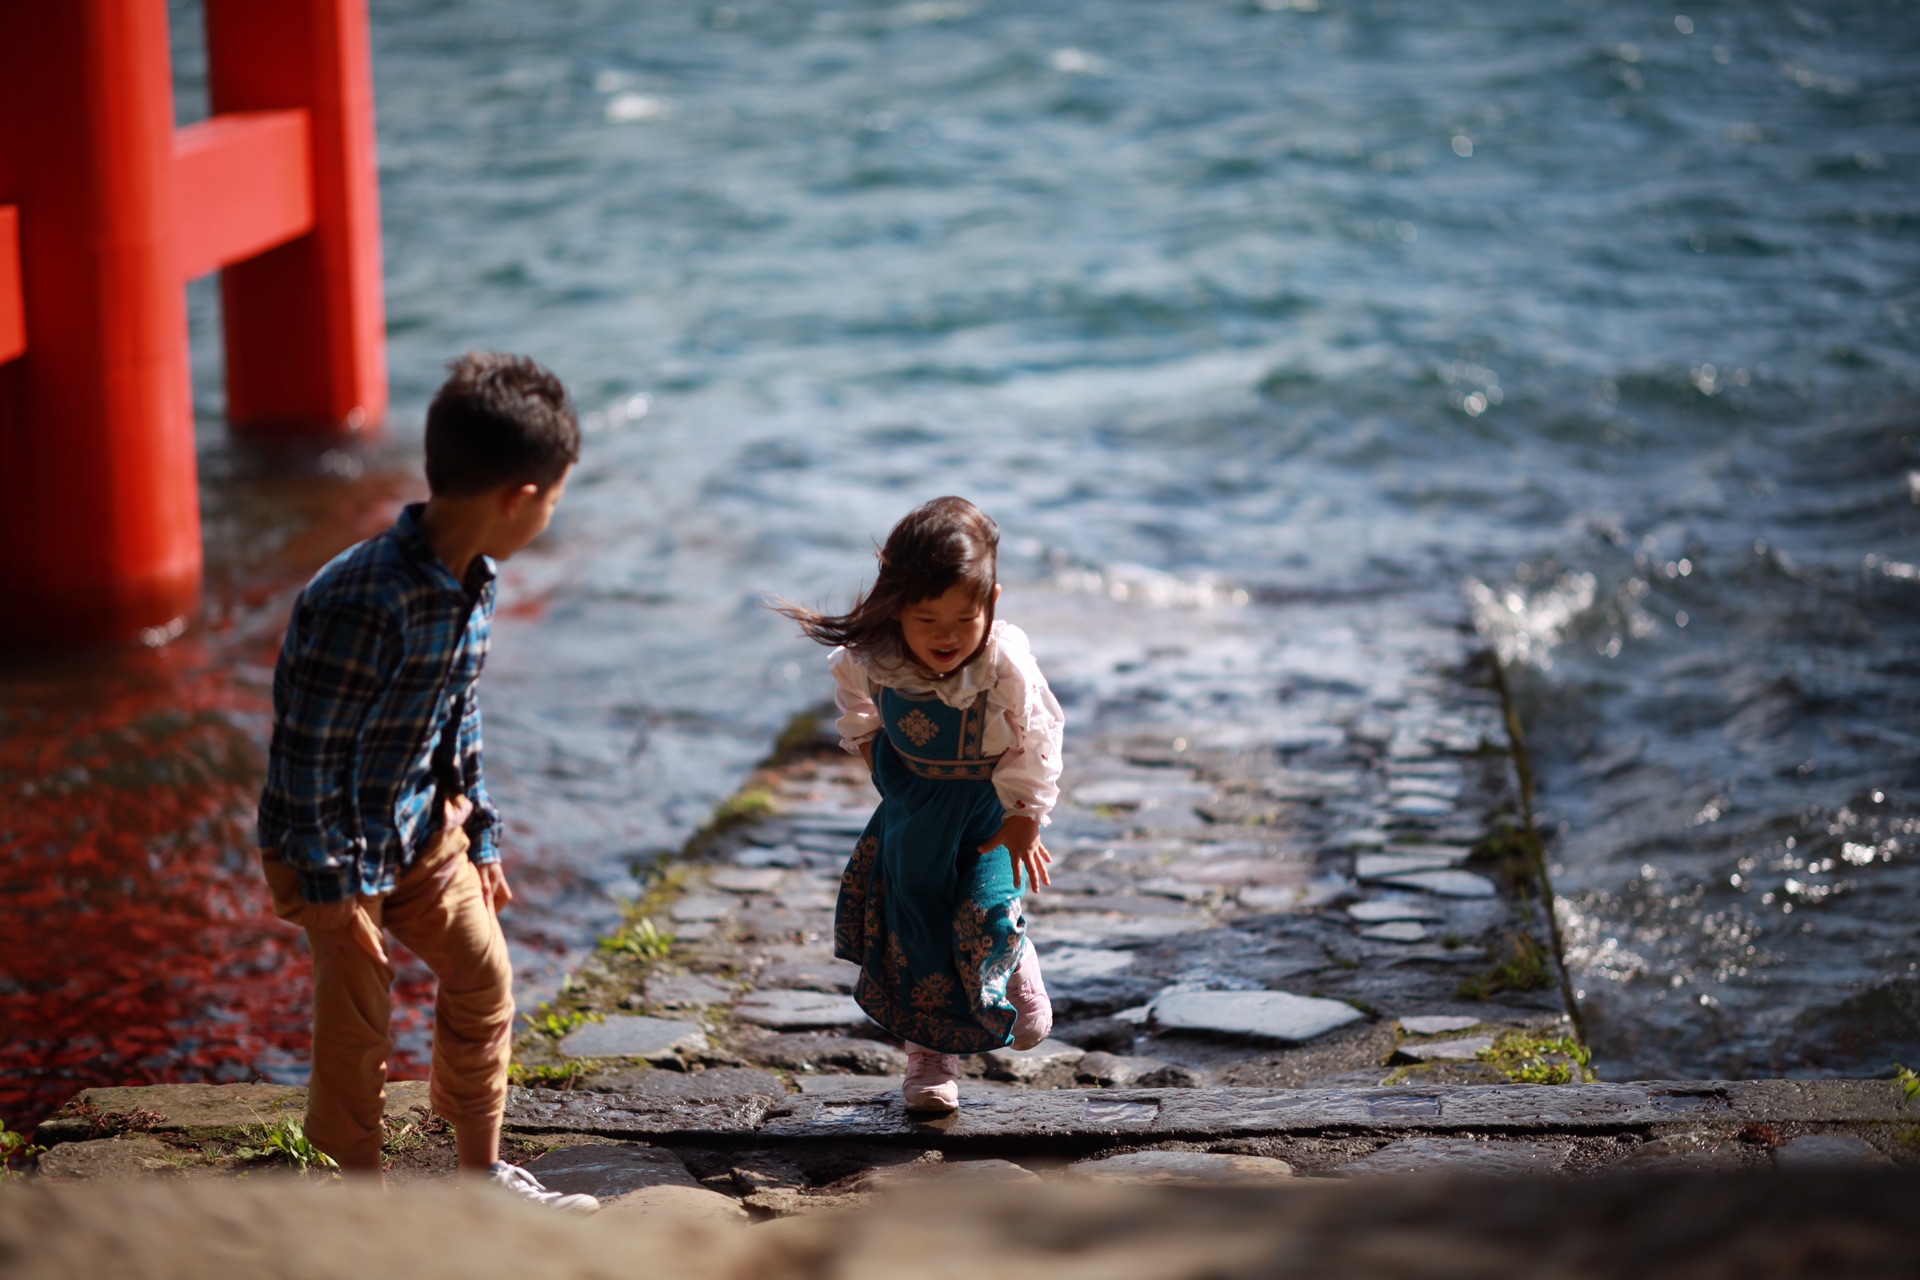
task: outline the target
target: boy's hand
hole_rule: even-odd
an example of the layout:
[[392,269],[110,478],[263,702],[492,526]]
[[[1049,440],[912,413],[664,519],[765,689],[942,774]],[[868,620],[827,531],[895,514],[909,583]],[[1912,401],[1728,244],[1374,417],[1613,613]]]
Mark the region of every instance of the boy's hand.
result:
[[1036,890],[1042,885],[1051,885],[1051,879],[1047,867],[1052,857],[1041,843],[1039,822],[1031,817],[1007,816],[998,831],[980,849],[984,854],[1004,845],[1011,855],[1017,890],[1023,886],[1023,870],[1025,885]]
[[502,909],[512,901],[513,895],[501,863],[495,862],[478,866],[482,890],[485,900],[497,914]]

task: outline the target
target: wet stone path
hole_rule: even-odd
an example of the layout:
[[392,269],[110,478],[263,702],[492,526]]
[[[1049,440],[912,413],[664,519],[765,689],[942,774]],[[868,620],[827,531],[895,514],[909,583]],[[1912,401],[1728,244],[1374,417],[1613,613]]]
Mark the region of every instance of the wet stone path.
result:
[[[1894,1081],[1585,1082],[1536,868],[1516,830],[1520,773],[1496,690],[1454,598],[1401,596],[1217,608],[1153,607],[1058,595],[1018,610],[1070,718],[1063,801],[1048,832],[1056,883],[1028,900],[1029,924],[1057,1010],[1054,1038],[1033,1050],[968,1057],[957,1114],[916,1118],[899,1104],[905,1053],[851,999],[852,968],[830,954],[837,879],[876,801],[861,766],[817,731],[796,732],[676,861],[657,867],[652,892],[520,1037],[504,1150],[557,1190],[590,1192],[619,1210],[743,1221],[845,1209],[926,1179],[1241,1184],[1447,1171],[1500,1175],[1877,1167],[1920,1162],[1915,1107]],[[40,1176],[54,1181],[228,1175],[258,1167],[271,1126],[300,1115],[304,1091],[270,1084],[89,1090],[40,1127]],[[390,1086],[386,1146],[394,1179],[444,1177],[453,1166],[452,1136],[414,1081]]]

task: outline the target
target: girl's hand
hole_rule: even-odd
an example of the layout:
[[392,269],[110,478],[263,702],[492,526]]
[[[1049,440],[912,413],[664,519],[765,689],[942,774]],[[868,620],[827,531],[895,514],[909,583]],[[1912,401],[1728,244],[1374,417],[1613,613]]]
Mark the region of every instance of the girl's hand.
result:
[[989,853],[1003,845],[1011,855],[1016,890],[1023,886],[1023,870],[1025,885],[1036,890],[1041,886],[1052,884],[1047,867],[1052,857],[1041,843],[1039,822],[1031,817],[1007,816],[998,831],[980,848],[980,852]]

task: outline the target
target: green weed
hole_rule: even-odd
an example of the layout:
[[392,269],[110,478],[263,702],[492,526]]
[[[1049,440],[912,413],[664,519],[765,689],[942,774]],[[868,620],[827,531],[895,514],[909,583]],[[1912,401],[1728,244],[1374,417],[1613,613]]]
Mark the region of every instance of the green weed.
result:
[[1593,1079],[1590,1050],[1572,1037],[1541,1037],[1522,1032],[1509,1032],[1499,1036],[1493,1044],[1476,1055],[1476,1059],[1492,1066],[1510,1081],[1516,1083],[1558,1085]]
[[45,1147],[33,1144],[26,1135],[9,1129],[4,1121],[0,1121],[0,1180],[23,1176],[21,1172],[14,1167],[16,1163],[29,1163],[46,1151]]
[[670,952],[674,941],[673,935],[660,929],[650,917],[642,917],[628,923],[613,934],[599,938],[599,946],[606,951],[633,956],[643,960],[657,960],[665,958]]
[[264,1127],[262,1131],[262,1145],[237,1147],[232,1154],[240,1160],[274,1159],[289,1164],[304,1177],[315,1170],[330,1171],[339,1169],[335,1160],[312,1145],[298,1119],[286,1118]]
[[1920,1073],[1901,1064],[1895,1064],[1895,1078],[1903,1092],[1903,1103],[1911,1103],[1916,1097],[1920,1097]]
[[555,1010],[548,1004],[541,1004],[535,1012],[522,1015],[522,1019],[537,1033],[558,1041],[589,1022],[600,1022],[605,1020],[605,1013],[574,1009]]
[[595,1069],[598,1064],[591,1060],[579,1059],[556,1065],[529,1065],[514,1063],[510,1068],[509,1076],[511,1083],[522,1086],[570,1090]]

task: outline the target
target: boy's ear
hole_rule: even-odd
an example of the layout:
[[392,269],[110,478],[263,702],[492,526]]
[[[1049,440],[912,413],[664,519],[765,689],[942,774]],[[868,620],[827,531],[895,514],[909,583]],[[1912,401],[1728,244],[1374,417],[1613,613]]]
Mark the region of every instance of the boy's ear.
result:
[[518,515],[526,502],[538,496],[540,490],[538,485],[530,483],[503,486],[501,493],[501,511],[504,516],[512,518]]

